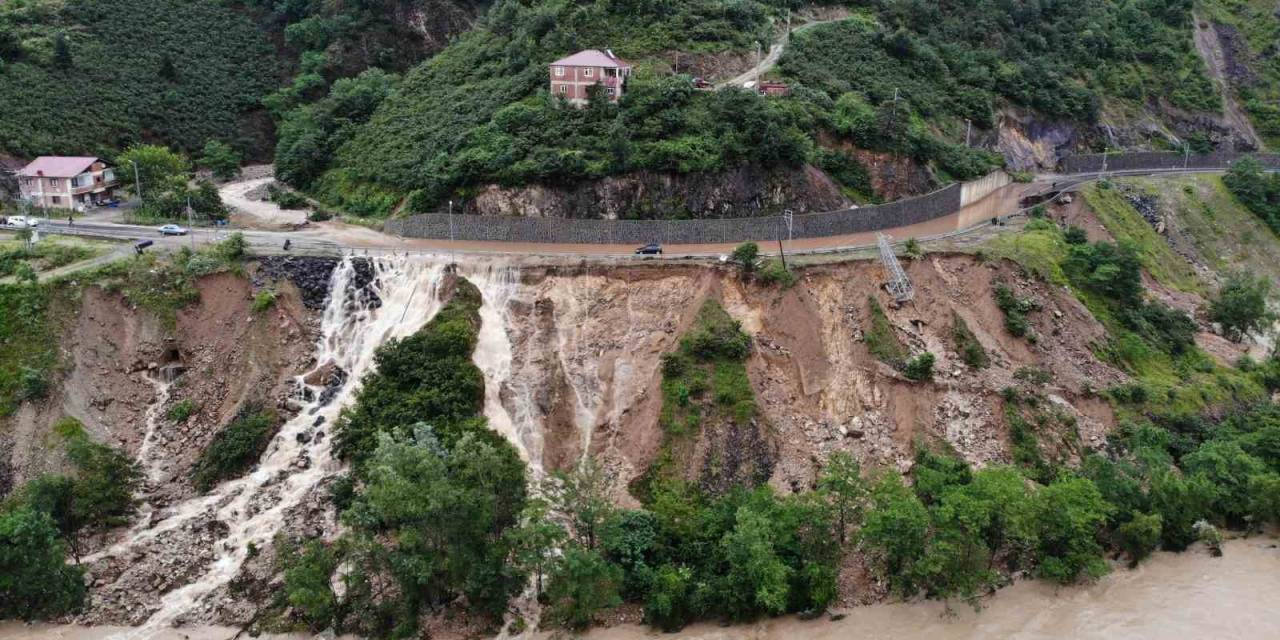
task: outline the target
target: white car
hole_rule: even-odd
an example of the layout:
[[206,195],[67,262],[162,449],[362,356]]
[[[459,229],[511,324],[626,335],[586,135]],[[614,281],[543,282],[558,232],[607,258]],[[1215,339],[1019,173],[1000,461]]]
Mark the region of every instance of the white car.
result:
[[166,236],[171,235],[185,235],[188,233],[188,229],[175,224],[166,224],[158,229],[159,233]]
[[21,216],[10,216],[7,223],[9,227],[21,229],[38,227],[40,223],[39,219],[35,217]]

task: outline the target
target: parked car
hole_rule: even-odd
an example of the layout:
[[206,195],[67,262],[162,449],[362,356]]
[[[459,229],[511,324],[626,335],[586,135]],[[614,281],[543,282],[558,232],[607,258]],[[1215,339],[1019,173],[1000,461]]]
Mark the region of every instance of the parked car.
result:
[[641,247],[640,247],[635,250],[635,254],[640,255],[660,255],[663,253],[662,246],[658,243],[650,243]]
[[176,224],[166,224],[158,229],[159,233],[166,236],[173,235],[186,235],[189,230]]

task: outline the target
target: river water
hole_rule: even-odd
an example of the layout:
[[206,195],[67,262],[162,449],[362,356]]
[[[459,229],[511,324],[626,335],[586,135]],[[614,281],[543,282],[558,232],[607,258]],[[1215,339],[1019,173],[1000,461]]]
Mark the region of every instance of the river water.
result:
[[[1009,639],[1026,640],[1147,640],[1280,640],[1280,550],[1273,539],[1260,537],[1227,542],[1224,557],[1214,558],[1200,548],[1181,554],[1159,553],[1135,570],[1119,569],[1091,586],[1056,588],[1038,581],[1023,581],[990,597],[980,613],[961,604],[948,616],[940,602],[919,602],[876,605],[849,609],[840,621],[785,618],[748,625],[722,627],[711,624],[696,625],[676,634],[664,634],[633,624],[586,633],[587,640],[899,640],[908,639],[945,640]],[[0,622],[0,638],[7,640],[92,640],[122,630],[118,629]],[[230,640],[237,630],[205,627],[157,631],[145,637],[156,640]],[[303,639],[309,636],[292,635],[275,638]]]

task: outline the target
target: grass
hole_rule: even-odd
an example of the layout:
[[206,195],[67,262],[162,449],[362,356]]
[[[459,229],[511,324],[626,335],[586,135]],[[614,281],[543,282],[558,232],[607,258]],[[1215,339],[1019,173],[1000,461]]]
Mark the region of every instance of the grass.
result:
[[660,452],[648,471],[636,484],[637,495],[647,495],[653,483],[675,479],[681,472],[681,461],[691,454],[693,446],[704,425],[730,422],[745,426],[758,416],[758,408],[746,365],[752,340],[718,302],[709,300],[701,308],[693,326],[685,334],[676,350],[663,356],[662,404],[659,420],[665,434]]
[[878,359],[896,368],[900,368],[905,365],[908,354],[907,349],[898,338],[882,307],[875,298],[868,296],[869,326],[864,335],[864,340],[871,354]]
[[1067,254],[1067,245],[1060,232],[1053,224],[1039,220],[1033,220],[1026,225],[1021,232],[998,235],[983,246],[982,255],[987,258],[1006,259],[1018,264],[1028,272],[1046,281],[1056,285],[1067,285],[1067,278],[1061,266]]
[[47,284],[28,285],[0,285],[0,341],[0,417],[12,415],[23,401],[42,397],[46,393],[57,361],[57,330],[53,310],[58,307],[59,298],[65,293]]
[[96,257],[106,252],[111,245],[101,242],[87,241],[83,239],[59,236],[47,236],[28,249],[25,242],[18,240],[0,241],[0,277],[6,277],[14,274],[21,262],[31,266],[36,273],[46,272],[78,262]]
[[1190,240],[1200,260],[1220,274],[1236,269],[1259,275],[1266,275],[1274,281],[1280,281],[1280,243],[1267,225],[1237,201],[1224,185],[1221,176],[1200,176],[1148,179],[1140,183],[1161,193],[1177,213],[1176,222],[1179,228]]
[[1203,293],[1205,288],[1191,264],[1183,257],[1175,253],[1170,246],[1143,217],[1126,198],[1126,194],[1138,194],[1158,197],[1162,192],[1153,185],[1132,181],[1119,181],[1109,188],[1096,184],[1090,185],[1084,192],[1086,202],[1106,228],[1118,242],[1131,242],[1136,248],[1144,270],[1163,285],[1185,292]]
[[185,399],[176,403],[170,407],[166,415],[169,421],[176,423],[180,423],[184,422],[199,411],[200,407],[193,401],[189,399]]

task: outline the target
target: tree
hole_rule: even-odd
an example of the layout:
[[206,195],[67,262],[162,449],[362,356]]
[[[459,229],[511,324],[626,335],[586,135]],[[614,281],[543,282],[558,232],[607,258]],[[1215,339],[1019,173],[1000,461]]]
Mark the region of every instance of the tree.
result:
[[886,473],[872,491],[872,508],[868,511],[861,532],[862,540],[874,558],[878,560],[895,591],[905,596],[913,595],[918,589],[913,578],[915,562],[925,554],[929,523],[929,513],[914,493],[907,488],[897,474]]
[[603,526],[616,510],[609,497],[612,480],[603,468],[593,458],[587,458],[570,473],[557,472],[545,486],[544,491],[551,503],[553,510],[572,523],[571,532],[577,542],[588,549],[596,549]]
[[1194,523],[1212,516],[1213,506],[1217,496],[1217,487],[1203,474],[1183,476],[1166,469],[1153,474],[1149,493],[1153,511],[1161,517],[1163,547],[1172,551],[1181,551],[1195,541]]
[[199,161],[200,165],[210,170],[217,179],[226,180],[234,177],[238,173],[241,160],[240,154],[229,145],[217,140],[210,140],[205,145]]
[[53,60],[56,67],[63,69],[71,69],[74,65],[74,61],[67,36],[64,32],[59,32],[54,36],[53,51]]
[[1210,305],[1210,319],[1221,325],[1225,336],[1236,343],[1249,333],[1267,329],[1276,318],[1267,308],[1272,284],[1268,278],[1261,276],[1255,278],[1246,273],[1240,272],[1230,276]]
[[1267,523],[1280,523],[1280,474],[1272,472],[1254,475],[1249,478],[1248,491],[1250,498],[1249,510],[1255,524],[1259,525]]
[[1162,523],[1160,515],[1150,514],[1134,513],[1128,522],[1121,525],[1116,532],[1118,545],[1130,558],[1131,566],[1136,566],[1139,562],[1147,557],[1159,546],[1162,532]]
[[1040,490],[1036,497],[1036,524],[1038,529],[1040,573],[1045,578],[1064,584],[1075,582],[1082,576],[1096,578],[1106,573],[1108,567],[1102,557],[1102,548],[1098,541],[1098,534],[1112,507],[1105,501],[1095,485],[1087,478],[1067,477],[1056,481]]
[[547,592],[550,607],[547,617],[555,623],[571,629],[580,630],[590,626],[598,612],[621,604],[619,589],[622,579],[622,569],[607,562],[596,551],[571,545],[565,552],[552,577]]
[[[171,186],[175,179],[180,180],[184,184],[189,177],[190,165],[185,157],[163,146],[157,145],[133,145],[117,157],[117,164],[126,175],[131,174],[135,164],[137,169],[137,180],[141,182],[143,196],[149,199],[165,188]],[[131,188],[138,189],[136,181],[128,184]]]
[[832,504],[835,510],[839,543],[846,543],[848,526],[860,520],[862,508],[867,494],[867,487],[860,474],[860,466],[854,457],[845,450],[832,453],[823,472],[818,481],[818,487]]
[[779,542],[776,521],[771,512],[749,503],[737,509],[735,527],[720,540],[719,549],[728,566],[722,579],[722,586],[718,589],[723,613],[735,619],[745,619],[757,614],[779,615],[787,610],[789,587],[792,570],[779,556],[778,547]]
[[332,577],[338,565],[338,559],[332,551],[317,540],[311,540],[299,548],[282,544],[280,552],[281,563],[284,567],[284,584],[285,596],[290,606],[300,613],[312,631],[320,631],[332,625],[340,629],[341,620],[339,599],[332,586]]
[[653,579],[645,604],[645,617],[648,622],[659,627],[666,632],[676,632],[695,616],[694,593],[694,573],[688,566],[665,564],[658,569]]
[[0,618],[18,618],[29,620],[55,617],[79,608],[83,602],[85,591],[81,569],[66,565],[64,558],[65,552],[52,519],[48,514],[23,507],[0,513]]
[[759,252],[759,248],[757,244],[753,242],[747,242],[737,246],[732,253],[730,257],[732,261],[736,263],[744,274],[748,275],[754,272],[757,266]]
[[532,573],[535,579],[535,597],[541,597],[544,577],[555,564],[557,549],[562,546],[568,536],[564,528],[550,519],[550,507],[546,501],[540,498],[529,499],[522,513],[519,526],[507,530],[506,539],[513,555],[513,562],[524,572]]
[[1249,481],[1251,477],[1265,472],[1266,468],[1262,461],[1244,451],[1237,442],[1226,440],[1211,440],[1183,458],[1182,465],[1185,472],[1190,475],[1203,474],[1216,488],[1215,512],[1238,523],[1250,513]]

